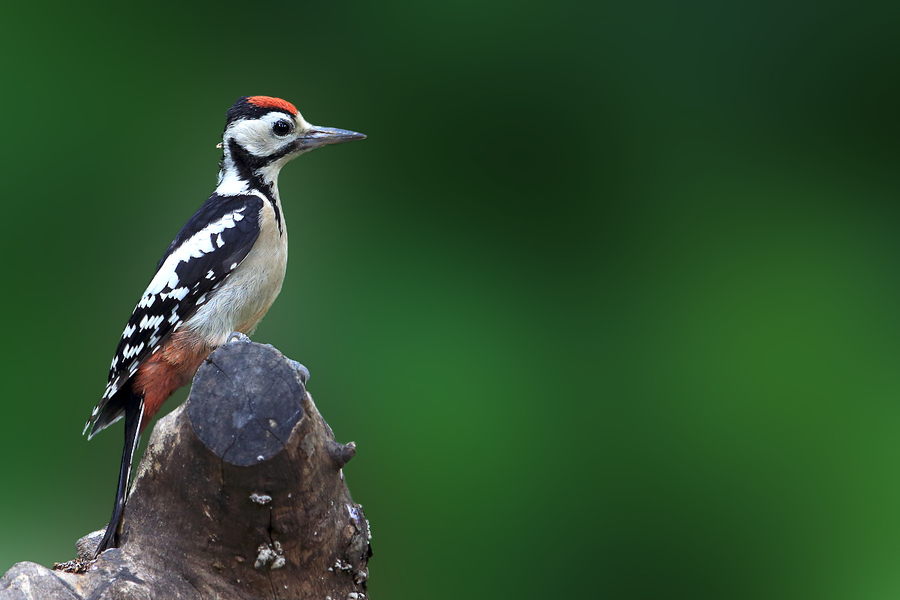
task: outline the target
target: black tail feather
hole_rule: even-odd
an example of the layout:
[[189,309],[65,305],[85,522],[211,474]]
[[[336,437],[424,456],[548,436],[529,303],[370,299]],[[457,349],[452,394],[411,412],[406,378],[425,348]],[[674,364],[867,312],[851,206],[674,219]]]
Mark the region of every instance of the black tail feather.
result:
[[106,402],[100,409],[99,414],[95,417],[92,416],[92,420],[86,425],[90,427],[89,440],[100,431],[122,418],[125,412],[125,406],[130,400],[130,389],[121,389]]
[[123,396],[125,419],[125,440],[114,508],[110,522],[94,556],[99,556],[105,549],[119,546],[118,533],[118,527],[124,511],[132,471],[133,457],[139,442],[140,426],[144,412],[144,399],[133,392],[130,385],[116,393]]

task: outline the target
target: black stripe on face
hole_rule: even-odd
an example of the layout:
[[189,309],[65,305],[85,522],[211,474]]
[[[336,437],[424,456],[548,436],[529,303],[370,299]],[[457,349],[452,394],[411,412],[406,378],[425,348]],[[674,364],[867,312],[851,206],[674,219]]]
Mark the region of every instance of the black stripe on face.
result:
[[277,152],[264,156],[257,156],[252,154],[243,147],[234,139],[229,139],[229,151],[234,162],[242,179],[251,180],[256,180],[256,172],[260,169],[280,159],[293,152],[298,148],[299,142],[295,140]]
[[299,145],[299,141],[295,140],[277,152],[264,156],[257,156],[252,154],[244,148],[234,139],[229,139],[229,150],[232,158],[237,166],[242,179],[251,180],[255,177],[255,172],[269,164],[280,159],[297,150]]
[[258,189],[265,195],[274,210],[276,222],[281,233],[282,229],[281,215],[274,197],[274,193],[270,186],[257,175],[258,170],[296,150],[298,142],[294,141],[278,152],[264,157],[259,157],[250,153],[232,138],[229,142],[229,151],[233,162],[240,178],[248,182],[251,188]]

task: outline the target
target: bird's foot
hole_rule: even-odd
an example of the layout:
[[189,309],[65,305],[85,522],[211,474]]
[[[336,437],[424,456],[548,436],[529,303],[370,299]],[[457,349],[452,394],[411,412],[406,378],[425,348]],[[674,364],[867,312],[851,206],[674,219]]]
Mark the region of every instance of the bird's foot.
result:
[[292,365],[298,372],[300,376],[302,383],[306,386],[310,378],[310,373],[308,369],[302,364],[294,360],[288,359]]
[[[306,385],[310,378],[310,372],[304,365],[295,360],[288,359],[300,375],[302,383]],[[243,333],[238,331],[233,331],[228,337],[225,344],[237,342],[250,342],[251,340],[248,336]]]

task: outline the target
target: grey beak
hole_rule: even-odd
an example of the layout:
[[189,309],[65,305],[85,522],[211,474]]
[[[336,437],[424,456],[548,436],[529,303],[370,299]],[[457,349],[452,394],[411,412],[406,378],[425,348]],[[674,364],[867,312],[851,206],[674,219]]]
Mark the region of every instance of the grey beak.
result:
[[366,139],[364,134],[347,130],[325,127],[313,126],[299,140],[299,145],[302,150],[311,150],[322,146],[341,143],[356,140]]

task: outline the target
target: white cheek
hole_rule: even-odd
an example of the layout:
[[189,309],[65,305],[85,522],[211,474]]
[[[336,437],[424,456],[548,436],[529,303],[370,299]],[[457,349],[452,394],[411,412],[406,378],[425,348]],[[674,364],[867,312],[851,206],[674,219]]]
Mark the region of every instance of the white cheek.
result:
[[268,156],[281,150],[293,141],[294,135],[283,138],[277,138],[272,133],[272,127],[275,121],[283,119],[283,115],[268,115],[260,120],[243,120],[231,125],[226,132],[225,137],[233,139],[241,146],[252,155],[261,157]]

